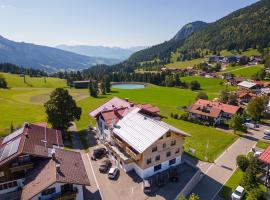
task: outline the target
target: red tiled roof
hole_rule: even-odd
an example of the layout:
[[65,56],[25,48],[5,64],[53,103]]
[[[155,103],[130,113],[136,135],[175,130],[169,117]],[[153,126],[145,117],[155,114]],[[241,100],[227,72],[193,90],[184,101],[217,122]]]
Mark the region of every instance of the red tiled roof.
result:
[[270,164],[270,146],[268,146],[268,148],[259,156],[259,160],[261,160],[261,161],[266,163],[269,164]]
[[[16,153],[5,159],[0,162],[0,166],[16,157],[22,153],[34,155],[42,157],[48,157],[48,149],[46,148],[53,148],[54,144],[56,146],[63,146],[63,142],[61,133],[59,130],[47,128],[32,124],[29,124],[29,128],[25,128],[23,129],[23,133],[19,135],[11,140],[12,141],[16,140],[17,138],[21,138],[19,145],[18,150]],[[8,143],[2,144],[1,142],[0,147],[0,148],[4,148]]]
[[211,117],[215,118],[219,116],[222,111],[223,110],[213,107],[208,107],[202,106],[195,104],[194,104],[189,108],[189,112],[196,114],[198,114]]
[[[47,159],[40,162],[38,166],[26,176],[25,185],[22,190],[21,199],[23,200],[27,200],[32,198],[56,182],[83,185],[90,185],[90,183],[84,165],[82,158],[80,153],[76,152],[62,150],[57,148],[55,154],[56,160],[51,159]],[[55,169],[57,164],[60,166],[59,170]]]
[[129,102],[125,100],[123,100],[117,97],[113,97],[113,98],[103,104],[94,110],[89,113],[90,116],[95,117],[103,111],[112,110],[116,108],[127,108],[131,107],[131,106],[130,102]]
[[227,113],[234,114],[238,112],[240,108],[241,107],[237,106],[215,102],[207,100],[200,99],[194,104],[200,106],[213,107]]
[[118,109],[106,111],[101,112],[101,114],[105,122],[106,126],[111,128],[113,124],[113,123],[117,123],[124,115],[128,109],[126,108],[122,108]]
[[159,108],[154,106],[150,104],[137,104],[136,106],[149,112],[154,113],[159,113],[160,111],[160,109]]

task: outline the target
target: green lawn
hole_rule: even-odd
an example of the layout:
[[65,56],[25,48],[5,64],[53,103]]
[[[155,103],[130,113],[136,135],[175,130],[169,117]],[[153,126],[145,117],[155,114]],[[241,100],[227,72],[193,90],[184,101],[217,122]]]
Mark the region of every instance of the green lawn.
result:
[[[159,107],[162,115],[168,117],[165,121],[191,134],[193,136],[186,140],[185,148],[186,152],[190,147],[196,150],[195,156],[200,159],[204,159],[206,155],[211,162],[220,154],[235,140],[237,136],[216,130],[216,129],[187,122],[173,119],[169,117],[171,113],[182,113],[181,106],[187,106],[194,102],[198,91],[192,91],[188,89],[184,89],[161,87],[152,85],[144,89],[130,90],[113,89],[113,91],[109,94],[100,96],[99,98],[95,98],[89,97],[87,89],[69,89],[70,94],[76,99],[77,103],[82,109],[82,115],[80,120],[76,123],[79,131],[88,127],[90,124],[95,125],[93,119],[91,119],[88,113],[100,105],[114,96],[117,96],[121,98],[129,98],[131,102],[140,103],[150,103]],[[53,88],[43,88],[25,87],[21,86],[21,88],[4,89],[0,90],[0,111],[1,115],[0,126],[0,135],[8,134],[11,122],[15,126],[19,126],[26,121],[31,122],[46,121],[46,116],[44,112],[43,103],[47,101]],[[182,80],[189,81],[194,79],[198,80],[201,84],[202,89],[206,91],[210,97],[214,97],[221,90],[225,88],[225,86],[219,84],[220,79],[214,79],[199,77],[186,77]],[[63,80],[54,80],[57,82],[61,82]],[[19,80],[13,80],[14,84]],[[208,149],[206,147],[208,143]]]
[[180,68],[193,67],[193,66],[203,62],[206,59],[202,58],[197,58],[199,59],[195,59],[187,61],[179,61],[167,64],[166,67],[171,68]]
[[234,50],[233,51],[223,50],[220,52],[221,57],[222,56],[229,56],[238,55],[250,57],[251,56],[259,56],[262,54],[256,49],[249,49],[246,51],[244,51],[240,53]]
[[258,65],[256,66],[241,66],[229,67],[225,70],[222,72],[229,72],[235,75],[244,77],[249,78],[250,78],[259,71],[260,71],[260,69],[264,66],[262,65]]
[[256,147],[263,149],[266,149],[270,144],[269,142],[265,142],[261,140],[259,140],[256,145]]
[[219,196],[220,196],[225,199],[229,199],[231,194],[232,194],[233,191],[239,184],[240,183],[244,173],[238,168],[236,170],[230,178],[226,183],[221,190],[220,189]]
[[8,83],[8,87],[26,87],[45,88],[66,87],[66,82],[64,79],[52,78],[46,78],[46,83],[45,80],[43,77],[32,77],[26,76],[25,79],[25,83],[24,81],[24,77],[20,77],[20,75],[6,73],[2,73],[0,72],[5,78]]

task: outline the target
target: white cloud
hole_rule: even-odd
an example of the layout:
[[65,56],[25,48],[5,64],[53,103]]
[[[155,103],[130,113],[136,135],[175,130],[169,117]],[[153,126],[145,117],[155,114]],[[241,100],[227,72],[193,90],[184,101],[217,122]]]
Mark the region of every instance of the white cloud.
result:
[[0,4],[0,9],[5,9],[13,7],[12,6],[8,4]]

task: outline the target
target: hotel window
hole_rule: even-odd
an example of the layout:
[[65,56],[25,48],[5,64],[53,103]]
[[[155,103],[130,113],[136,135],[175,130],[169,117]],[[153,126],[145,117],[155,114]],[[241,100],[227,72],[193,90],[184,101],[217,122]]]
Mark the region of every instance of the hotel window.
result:
[[166,148],[166,143],[163,143],[163,148]]
[[157,151],[157,146],[156,146],[152,148],[152,152],[153,152]]
[[177,148],[176,152],[175,150],[175,154],[179,153],[180,152],[180,148]]
[[146,163],[149,164],[151,163],[151,158],[150,158],[146,160]]
[[176,140],[172,140],[174,141],[171,141],[171,146],[174,146],[176,144]]
[[4,177],[4,172],[2,171],[0,171],[0,177]]
[[155,161],[159,161],[160,159],[160,155],[158,155],[155,157]]
[[170,137],[171,135],[171,133],[169,131],[166,135],[166,137]]
[[169,161],[169,165],[172,165],[176,163],[176,159],[175,158]]
[[154,166],[154,172],[160,170],[162,168],[161,164]]
[[167,157],[171,156],[171,152],[169,152],[171,151],[167,152],[167,155],[166,153]]

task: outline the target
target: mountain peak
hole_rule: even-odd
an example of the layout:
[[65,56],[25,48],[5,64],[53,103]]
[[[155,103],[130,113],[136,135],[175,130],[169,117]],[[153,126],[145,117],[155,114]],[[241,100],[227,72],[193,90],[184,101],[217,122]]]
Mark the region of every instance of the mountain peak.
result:
[[189,23],[183,26],[177,33],[173,38],[173,40],[180,40],[185,39],[191,35],[192,33],[196,32],[209,24],[205,23],[207,22],[199,21],[195,21],[190,23]]

